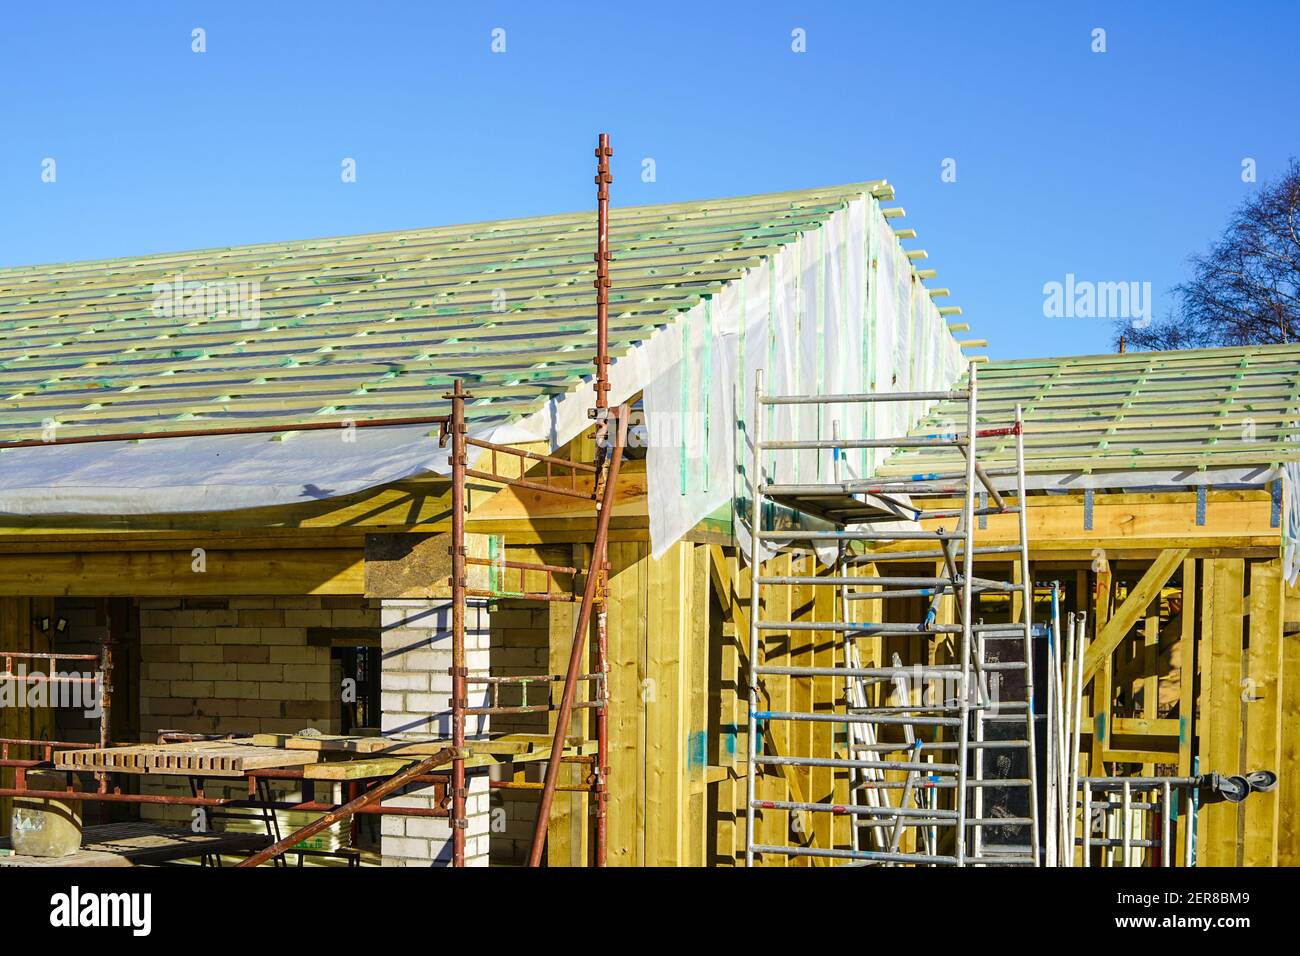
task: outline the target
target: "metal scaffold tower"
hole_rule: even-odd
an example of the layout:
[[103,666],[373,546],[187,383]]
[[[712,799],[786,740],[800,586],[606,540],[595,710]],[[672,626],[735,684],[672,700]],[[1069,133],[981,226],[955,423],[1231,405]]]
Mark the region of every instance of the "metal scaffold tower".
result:
[[[766,395],[759,372],[752,435],[751,563],[746,866],[765,856],[818,857],[861,865],[1039,865],[1039,844],[1033,684],[1032,582],[1029,572],[1021,409],[1008,427],[978,429],[976,365],[971,363],[965,385],[951,391],[808,396]],[[892,402],[927,403],[944,400],[964,403],[965,429],[923,436],[843,439],[833,408]],[[843,477],[842,464],[849,450],[953,446],[964,455],[965,471],[883,479]],[[849,840],[816,847],[805,841],[759,842],[755,823],[765,812],[848,815]],[[809,772],[828,767],[841,782],[833,794],[807,794],[808,800],[761,799],[760,776]],[[832,620],[773,620],[778,588],[834,588],[834,602],[806,602],[812,608],[836,607]],[[795,632],[814,632],[835,643],[834,667],[769,664],[772,649],[793,641]],[[816,406],[816,437],[801,440],[763,434],[763,418],[775,406]],[[835,688],[806,711],[770,709],[769,681],[802,679]],[[782,549],[815,549],[831,574],[779,575],[760,560]],[[976,544],[981,517],[1017,513],[1019,544],[981,547]],[[834,724],[830,753],[775,753],[775,741],[819,740],[796,729],[819,721]],[[986,469],[979,463],[979,440],[1014,435],[1015,468]],[[788,455],[834,456],[824,481],[801,481]],[[1014,581],[975,576],[975,559],[1012,568]],[[868,573],[868,564],[880,568],[918,564],[931,573]],[[1018,500],[1010,503],[1001,492],[1014,484]],[[985,615],[1006,621],[984,624]]]

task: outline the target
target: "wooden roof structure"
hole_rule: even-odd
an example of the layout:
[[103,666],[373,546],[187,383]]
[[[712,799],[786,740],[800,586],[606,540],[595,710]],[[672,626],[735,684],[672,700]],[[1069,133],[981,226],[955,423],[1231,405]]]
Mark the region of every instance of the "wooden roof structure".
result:
[[[990,427],[1012,423],[1017,403],[1024,409],[1026,473],[1144,471],[1179,469],[1192,471],[1249,466],[1274,466],[1282,462],[1300,460],[1300,344],[1162,352],[1115,354],[989,362],[978,370],[978,411],[981,424]],[[961,457],[942,449],[907,449],[880,468],[884,475],[960,469]],[[979,455],[987,468],[1014,465],[1014,437],[983,441]],[[914,436],[948,429],[958,414],[957,403],[940,403],[913,430]]]
[[[0,428],[9,440],[40,438],[42,426],[54,421],[60,436],[281,424],[313,419],[341,421],[442,414],[444,391],[455,377],[468,380],[477,399],[466,412],[471,423],[521,419],[554,395],[578,388],[592,374],[595,216],[586,212],[346,237],[0,269]],[[609,351],[616,358],[858,197],[892,198],[892,186],[878,181],[749,197],[616,209],[611,213],[612,279]],[[238,299],[253,289],[255,307]]]

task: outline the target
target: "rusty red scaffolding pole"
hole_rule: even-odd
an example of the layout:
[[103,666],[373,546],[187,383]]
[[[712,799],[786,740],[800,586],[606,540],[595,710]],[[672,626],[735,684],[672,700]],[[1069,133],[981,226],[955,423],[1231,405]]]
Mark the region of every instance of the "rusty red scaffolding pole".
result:
[[466,803],[467,797],[465,766],[465,724],[468,701],[465,637],[465,608],[467,584],[465,534],[465,482],[468,463],[466,445],[465,401],[472,396],[465,392],[462,380],[456,379],[451,395],[445,396],[452,400],[451,431],[451,459],[452,473],[451,530],[452,652],[451,680],[452,742],[453,749],[451,795],[452,867],[463,867],[465,863],[465,842],[467,825]]
[[[546,764],[546,771],[529,860],[530,867],[539,867],[546,839],[550,815],[576,690],[581,674],[586,635],[591,623],[596,594],[598,576],[594,561],[588,572],[581,606],[575,628],[561,702],[558,712],[551,751]],[[593,554],[603,554],[608,542],[608,533],[614,505],[619,467],[626,438],[627,409],[625,405],[617,414],[616,439],[608,457],[608,468],[598,514]],[[603,765],[606,756],[598,738],[598,762]],[[603,779],[603,770],[598,767],[597,771]],[[606,708],[597,708],[598,715]],[[597,813],[602,807],[598,801]],[[598,778],[598,786],[604,781]]]
[[445,764],[455,753],[463,753],[445,748],[381,782],[360,796],[317,819],[237,864],[235,868],[252,868],[272,859],[334,824],[379,802],[385,797],[422,776],[435,767]]
[[[603,454],[608,445],[609,432],[608,419],[609,366],[608,343],[608,304],[611,285],[609,266],[612,257],[609,246],[609,200],[612,181],[610,162],[613,153],[608,133],[601,133],[598,139],[597,155],[598,245],[596,254],[597,346],[595,391],[597,424],[597,481],[606,459]],[[607,536],[602,540],[600,534],[593,549],[591,570],[597,577],[595,670],[599,677],[596,687],[600,703],[595,712],[597,747],[594,794],[596,805],[595,862],[598,867],[605,866],[607,853],[608,751],[608,655],[607,606],[609,593]],[[625,427],[624,416],[620,415],[620,427]],[[620,439],[618,453],[625,442]],[[605,474],[607,485],[612,476]],[[598,495],[601,489],[592,488]]]

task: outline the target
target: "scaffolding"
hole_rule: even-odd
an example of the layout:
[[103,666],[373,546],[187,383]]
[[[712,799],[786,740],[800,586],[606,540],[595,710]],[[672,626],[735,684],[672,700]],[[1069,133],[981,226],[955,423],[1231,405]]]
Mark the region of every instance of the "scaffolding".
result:
[[[452,695],[452,804],[453,866],[463,866],[467,818],[464,762],[467,718],[497,714],[555,713],[555,724],[528,861],[531,867],[541,866],[555,792],[588,792],[593,803],[595,820],[594,862],[603,867],[607,860],[608,704],[607,616],[608,586],[608,535],[627,436],[629,408],[609,409],[608,311],[610,250],[608,240],[609,187],[612,182],[609,161],[613,154],[608,134],[601,133],[595,150],[597,195],[596,302],[597,343],[594,382],[595,463],[582,463],[470,437],[465,421],[466,403],[473,398],[459,379],[446,397],[453,403],[449,423],[452,475],[452,616],[453,640]],[[466,545],[467,481],[471,479],[578,499],[596,506],[596,527],[588,568],[506,560],[504,543],[499,558],[470,557]],[[504,598],[579,604],[566,673],[525,676],[471,676],[466,665],[465,619],[468,600]],[[594,756],[565,754],[574,709],[592,710],[596,751]],[[469,564],[490,565],[502,576],[518,570],[521,588],[470,588],[466,569]],[[589,772],[583,785],[560,787],[559,772],[563,762],[587,763]],[[491,702],[486,706],[469,706],[468,685],[487,685]],[[558,575],[585,581],[581,594],[551,587]],[[499,691],[508,684],[521,688],[521,702],[516,705],[502,705]],[[527,591],[523,585],[527,572],[543,573],[547,583],[544,591]],[[528,703],[528,689],[538,683],[547,690],[544,702]],[[591,671],[584,667],[588,634],[595,623]],[[501,457],[516,460],[510,474],[499,467]],[[498,789],[531,786],[503,780]],[[577,700],[579,684],[588,687],[586,700]],[[528,468],[544,467],[544,474],[530,478]],[[470,449],[476,452],[475,467],[470,467]],[[561,687],[560,701],[554,701],[554,687]]]
[[[1032,595],[1025,510],[1023,433],[1020,407],[1010,427],[978,429],[976,364],[971,362],[966,386],[949,391],[839,395],[766,395],[758,373],[752,440],[751,563],[746,866],[765,855],[824,858],[862,865],[1038,865],[1040,861],[1034,715]],[[887,402],[934,402],[944,399],[965,403],[965,430],[920,436],[844,439],[831,407]],[[964,455],[965,472],[844,480],[839,464],[848,450],[954,446]],[[763,811],[848,815],[851,837],[848,847],[758,843],[756,819]],[[772,768],[827,768],[848,778],[848,801],[759,799],[759,776]],[[835,667],[778,666],[765,663],[765,638],[799,631],[830,635],[837,646]],[[768,678],[832,678],[843,699],[805,712],[764,709]],[[764,620],[763,608],[776,605],[774,589],[793,585],[835,589],[838,609],[834,620]],[[777,739],[771,727],[823,721],[844,729],[829,753],[781,755],[760,745]],[[835,573],[791,576],[764,572],[760,556],[783,547],[834,550]],[[813,406],[817,409],[818,436],[803,440],[763,435],[764,411],[775,406]],[[926,660],[905,666],[898,655],[864,666],[860,641],[895,636],[923,638]],[[978,518],[1007,512],[1019,515],[1019,544],[977,547]],[[779,456],[793,452],[834,456],[830,480],[798,482],[796,469],[778,469]],[[979,439],[1015,436],[1016,467],[989,472],[978,462]],[[1019,620],[988,624],[976,620],[978,595],[995,593],[1019,602]],[[974,558],[1003,553],[1013,562],[1018,580],[1002,581],[974,576]],[[865,564],[930,562],[934,575],[862,575]],[[918,624],[889,619],[890,602],[917,601],[923,609]],[[852,609],[857,602],[878,602],[880,623],[858,620]],[[1019,500],[1011,505],[994,479],[1013,480]],[[955,602],[956,623],[941,622],[947,598]],[[1000,772],[1012,763],[1020,769],[1016,777]],[[941,644],[956,641],[946,662]],[[940,500],[960,495],[959,509]],[[985,760],[989,753],[1009,755],[1010,760]],[[988,503],[976,506],[977,486]],[[794,471],[795,482],[779,478]]]
[[[0,651],[0,680],[93,683],[101,687],[99,745],[57,740],[0,739],[0,766],[15,771],[14,787],[0,787],[0,795],[72,799],[89,802],[188,806],[231,817],[235,809],[248,809],[267,824],[268,845],[240,863],[241,868],[276,861],[311,836],[358,813],[446,817],[452,832],[452,866],[464,866],[467,819],[466,763],[473,753],[466,736],[466,719],[495,714],[556,713],[556,720],[530,855],[532,867],[541,863],[555,792],[588,792],[595,806],[595,863],[603,867],[606,857],[608,666],[607,660],[608,534],[628,429],[629,407],[609,408],[608,312],[611,253],[608,242],[610,161],[613,154],[608,134],[599,134],[597,154],[596,347],[594,383],[596,462],[582,463],[468,436],[465,407],[474,397],[459,378],[444,398],[451,403],[451,414],[357,421],[354,428],[436,423],[443,448],[450,444],[452,645],[451,741],[387,778],[373,779],[364,791],[341,804],[319,802],[299,770],[255,770],[247,773],[247,798],[206,797],[201,774],[191,775],[191,796],[125,793],[110,784],[111,770],[96,770],[97,792],[79,791],[71,781],[64,791],[38,791],[27,786],[26,771],[53,766],[56,751],[83,750],[97,755],[111,748],[112,629],[98,656]],[[465,545],[470,479],[592,502],[596,510],[596,531],[588,568],[513,561],[470,556]],[[469,600],[487,601],[504,597],[580,604],[566,673],[503,677],[470,674],[466,655],[465,614]],[[296,422],[288,424],[77,436],[54,441],[22,440],[2,443],[3,448],[335,429],[338,423]],[[467,565],[490,564],[500,584],[510,571],[545,573],[549,584],[544,592],[469,587]],[[569,723],[574,710],[593,710],[596,753],[570,753]],[[434,785],[436,806],[424,809],[382,805],[382,800],[410,785]],[[325,815],[286,836],[280,835],[273,810],[320,811]],[[302,801],[274,801],[267,783],[272,780],[303,781]],[[53,676],[57,661],[98,662],[93,675]],[[589,766],[585,784],[559,785],[560,766],[574,762]],[[15,675],[13,662],[32,658],[48,663],[49,674]],[[586,577],[582,595],[550,587],[556,576]],[[486,685],[490,703],[470,707],[469,685]],[[587,635],[594,621],[595,633],[592,672],[582,666]],[[508,685],[521,689],[520,704],[502,704],[501,690]],[[528,689],[539,684],[546,688],[546,700],[529,702]],[[494,781],[496,789],[533,788],[528,782]],[[577,688],[584,684],[591,689],[585,700],[577,700]],[[18,759],[18,750],[37,751],[36,758]],[[502,457],[515,462],[509,471],[500,469]],[[558,703],[551,691],[561,687]]]

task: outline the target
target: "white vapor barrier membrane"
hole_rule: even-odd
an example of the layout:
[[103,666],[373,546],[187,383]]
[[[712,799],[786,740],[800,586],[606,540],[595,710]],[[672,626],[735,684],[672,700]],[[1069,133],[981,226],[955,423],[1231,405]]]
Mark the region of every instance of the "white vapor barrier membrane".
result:
[[446,470],[447,450],[438,447],[436,426],[356,429],[346,441],[346,429],[300,432],[281,438],[268,434],[159,439],[142,441],[59,445],[5,450],[0,456],[0,513],[28,515],[135,515],[155,513],[195,513],[307,502],[340,496],[423,472]]
[[[763,406],[761,423],[756,420],[755,374],[762,370],[764,395],[802,395],[947,390],[961,377],[966,361],[873,198],[863,198],[832,215],[822,228],[808,234],[689,312],[684,323],[659,333],[650,344],[662,347],[665,354],[644,386],[651,543],[656,556],[711,513],[732,506],[738,543],[748,552],[754,427],[760,424],[764,440],[854,439],[903,436],[928,408],[919,402]],[[838,473],[833,449],[766,452],[762,465],[766,478],[782,482],[829,481]],[[853,449],[841,454],[838,476],[845,479],[869,475],[889,449]],[[768,528],[793,526],[794,514],[775,511],[764,518]],[[772,552],[762,547],[760,560]]]
[[1283,486],[1284,490],[1282,536],[1283,576],[1288,584],[1294,585],[1300,577],[1300,462],[1291,461],[1283,464]]

